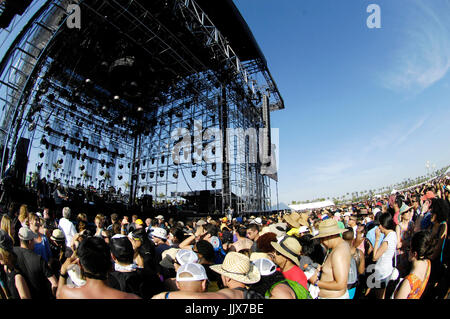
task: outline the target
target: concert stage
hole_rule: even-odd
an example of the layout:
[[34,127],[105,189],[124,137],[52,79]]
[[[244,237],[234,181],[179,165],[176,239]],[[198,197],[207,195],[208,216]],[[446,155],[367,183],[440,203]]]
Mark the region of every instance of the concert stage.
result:
[[[56,181],[69,188],[94,188],[99,194],[108,193],[115,196],[126,196],[126,207],[139,207],[139,203],[150,198],[154,210],[197,203],[196,210],[185,210],[199,213],[223,212],[231,205],[237,214],[255,211],[267,211],[271,207],[270,182],[277,174],[266,169],[274,165],[270,132],[270,112],[283,109],[284,102],[267,66],[267,62],[247,24],[231,0],[154,0],[150,1],[112,0],[82,0],[77,2],[49,0],[34,3],[3,25],[1,32],[9,46],[0,63],[0,100],[5,109],[0,115],[1,174],[16,185],[35,184],[43,180]],[[0,22],[10,18],[11,12],[2,16],[11,0],[0,5]],[[245,134],[229,135],[228,130],[241,131]],[[263,133],[252,138],[252,130]],[[19,21],[25,26],[18,31]]]

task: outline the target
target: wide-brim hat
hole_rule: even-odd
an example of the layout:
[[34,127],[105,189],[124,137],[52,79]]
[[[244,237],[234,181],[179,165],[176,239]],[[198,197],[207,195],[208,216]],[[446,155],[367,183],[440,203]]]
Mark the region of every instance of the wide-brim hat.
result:
[[318,232],[319,232],[317,236],[313,237],[313,239],[327,237],[343,233],[344,232],[348,230],[346,229],[339,228],[337,221],[331,218],[321,221],[318,227]]
[[272,224],[268,226],[266,231],[264,233],[270,232],[275,233],[277,238],[284,237],[286,234],[287,223],[276,223],[276,224]]
[[300,216],[300,214],[296,212],[292,212],[291,214],[287,215],[284,216],[284,220],[291,226],[295,228],[299,228],[300,226],[299,220]]
[[251,263],[250,258],[243,254],[235,252],[230,252],[226,255],[222,264],[219,264],[210,266],[210,269],[224,276],[244,284],[253,284],[259,282],[261,277],[258,269]]
[[279,242],[280,243],[275,242],[271,242],[272,247],[278,252],[285,257],[290,259],[291,260],[298,266],[300,266],[300,263],[299,258],[302,248],[299,242],[296,238],[289,236],[288,236]]

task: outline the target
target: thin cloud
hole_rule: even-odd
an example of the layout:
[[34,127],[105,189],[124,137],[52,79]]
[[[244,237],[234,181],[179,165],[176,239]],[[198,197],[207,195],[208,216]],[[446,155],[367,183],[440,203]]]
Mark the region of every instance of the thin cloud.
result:
[[448,2],[438,1],[441,6],[438,10],[432,1],[416,1],[409,6],[408,13],[412,19],[403,34],[405,39],[401,48],[394,52],[392,63],[393,67],[382,75],[382,83],[384,87],[394,91],[410,91],[419,93],[440,80],[447,74],[450,69],[450,21],[449,14],[450,10]]
[[404,135],[400,136],[395,144],[395,145],[399,145],[403,143],[415,132],[422,127],[426,120],[426,118],[422,118],[409,130]]

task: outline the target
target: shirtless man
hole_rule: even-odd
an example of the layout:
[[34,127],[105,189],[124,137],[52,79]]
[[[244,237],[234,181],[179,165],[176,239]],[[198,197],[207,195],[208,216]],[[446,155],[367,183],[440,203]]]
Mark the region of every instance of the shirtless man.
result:
[[[91,237],[85,239],[81,242],[77,251],[78,259],[74,253],[72,257],[68,258],[61,268],[59,281],[56,295],[57,299],[141,299],[133,294],[127,293],[108,287],[106,283],[107,275],[112,266],[111,261],[111,256],[107,245],[102,238]],[[86,284],[77,288],[73,288],[66,285],[66,280],[68,277],[68,267],[73,264],[78,264],[86,280]]]
[[245,227],[241,226],[236,230],[237,240],[238,241],[235,242],[229,247],[229,251],[241,252],[239,251],[243,250],[250,250],[252,247],[254,243],[253,241],[246,237],[247,233],[247,229]]
[[339,228],[336,220],[332,219],[328,219],[319,223],[319,234],[313,238],[320,238],[322,245],[326,247],[328,253],[323,264],[314,275],[310,277],[309,281],[314,285],[320,287],[319,298],[324,299],[349,299],[349,294],[347,288],[347,283],[350,266],[351,254],[349,245],[339,235],[347,230]]

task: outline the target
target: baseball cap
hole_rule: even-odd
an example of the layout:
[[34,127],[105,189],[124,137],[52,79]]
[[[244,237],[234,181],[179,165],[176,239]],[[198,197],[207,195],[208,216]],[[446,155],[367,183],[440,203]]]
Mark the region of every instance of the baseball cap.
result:
[[165,240],[167,239],[167,231],[164,229],[159,227],[155,227],[151,234],[154,238],[155,237]]
[[427,191],[426,194],[421,197],[421,200],[424,201],[426,200],[435,198],[435,196],[433,192],[431,191]]
[[163,219],[165,218],[161,215],[159,215],[154,218],[156,219]]
[[179,264],[182,265],[190,263],[197,263],[198,259],[198,255],[194,252],[191,250],[184,249],[180,249],[177,253],[176,255],[176,259]]
[[306,226],[302,226],[298,229],[298,233],[303,233],[308,232],[310,231],[308,227]]
[[24,241],[32,240],[36,238],[37,238],[37,234],[36,234],[27,227],[21,227],[18,235],[21,240],[26,240]]
[[256,218],[249,222],[251,223],[249,224],[253,224],[262,225],[262,219],[259,217]]
[[[205,269],[201,264],[195,263],[188,263],[183,265],[178,269],[176,277],[176,281],[182,282],[189,281],[196,281],[207,280],[208,278]],[[184,273],[188,273],[193,277],[186,277],[180,278],[180,275]]]
[[276,272],[276,265],[270,260],[266,258],[262,258],[252,261],[252,262],[259,271],[262,277],[263,276],[267,276],[271,275]]
[[145,223],[140,219],[137,219],[135,222],[135,224],[142,225]]
[[12,251],[13,247],[13,242],[11,238],[7,232],[3,230],[0,230],[0,248],[1,248],[7,251]]

